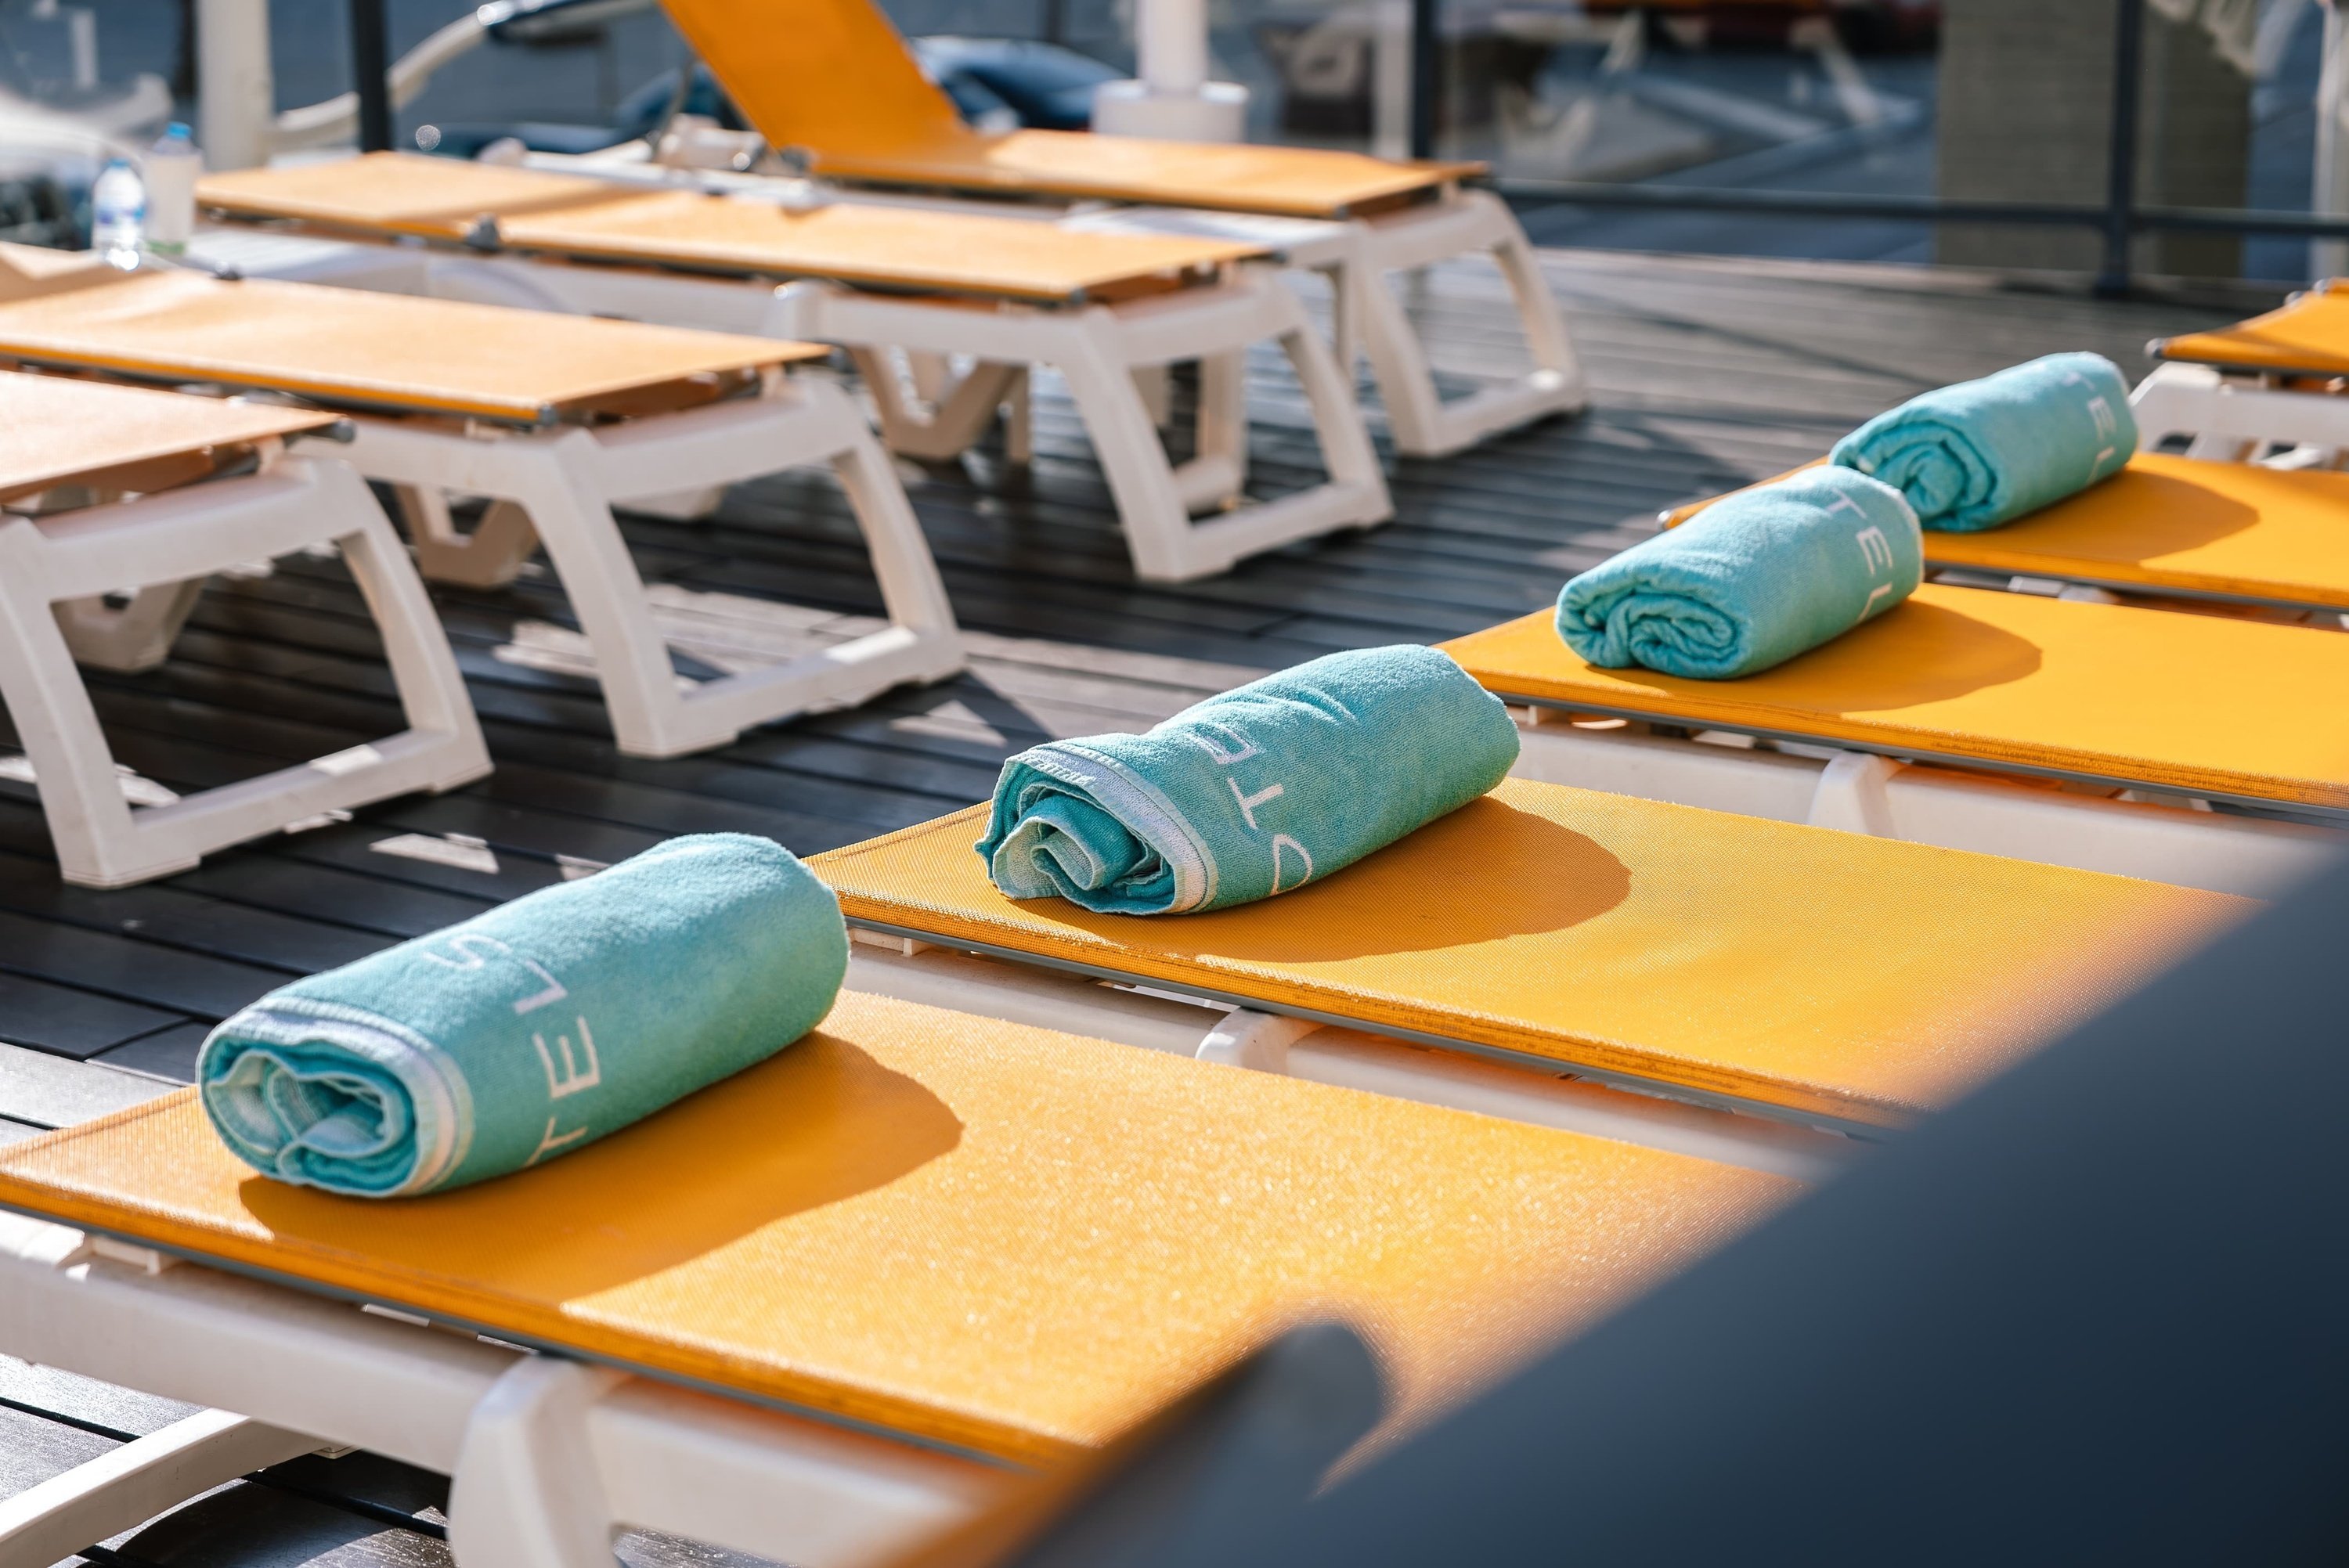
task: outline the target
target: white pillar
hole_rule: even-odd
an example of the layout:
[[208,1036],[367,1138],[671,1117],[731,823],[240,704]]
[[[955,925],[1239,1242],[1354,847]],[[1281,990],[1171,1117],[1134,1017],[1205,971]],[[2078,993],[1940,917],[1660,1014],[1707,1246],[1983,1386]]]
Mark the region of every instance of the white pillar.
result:
[[[2345,25],[2340,0],[2325,0],[2322,60],[2316,98],[2315,139],[2311,211],[2319,215],[2349,216],[2349,127],[2344,126],[2344,113],[2349,110],[2349,25]],[[2349,242],[2323,238],[2311,242],[2311,272],[2315,280],[2349,273]]]
[[230,170],[262,165],[269,160],[274,119],[274,93],[268,25],[268,0],[199,0],[195,9],[197,53],[198,138],[208,170]]
[[1138,0],[1134,19],[1138,79],[1103,84],[1095,94],[1093,129],[1107,134],[1198,141],[1237,141],[1245,138],[1247,89],[1237,84],[1209,81],[1210,59],[1206,0]]

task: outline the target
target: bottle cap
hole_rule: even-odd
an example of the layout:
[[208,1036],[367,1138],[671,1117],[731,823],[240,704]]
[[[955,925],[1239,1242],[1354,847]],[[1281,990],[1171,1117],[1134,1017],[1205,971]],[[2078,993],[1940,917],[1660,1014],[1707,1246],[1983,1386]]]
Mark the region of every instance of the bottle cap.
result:
[[191,129],[187,123],[173,121],[167,124],[166,134],[167,138],[176,138],[183,139],[192,139]]

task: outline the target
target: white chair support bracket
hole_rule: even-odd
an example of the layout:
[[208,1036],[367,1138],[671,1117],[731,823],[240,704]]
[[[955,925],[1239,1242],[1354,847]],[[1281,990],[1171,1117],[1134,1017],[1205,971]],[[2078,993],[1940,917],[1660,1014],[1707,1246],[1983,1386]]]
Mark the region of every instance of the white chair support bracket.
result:
[[1288,1074],[1289,1047],[1323,1026],[1317,1022],[1242,1007],[1235,1009],[1202,1040],[1195,1052],[1195,1059],[1282,1075]]
[[626,1378],[622,1373],[544,1356],[522,1358],[492,1386],[467,1422],[451,1482],[449,1544],[460,1568],[614,1568],[613,1524],[587,1425],[591,1408]]
[[[592,428],[460,433],[417,421],[360,418],[347,455],[362,472],[397,487],[427,576],[489,588],[511,581],[535,544],[543,543],[593,652],[620,750],[635,757],[675,757],[726,744],[744,728],[797,715],[856,705],[894,686],[943,679],[960,672],[967,659],[941,577],[890,461],[845,394],[824,380],[775,377],[762,396]],[[707,681],[682,694],[642,581],[611,511],[639,497],[667,499],[807,463],[831,466],[864,532],[891,624],[885,630],[772,665]],[[492,503],[470,537],[455,533],[445,498],[455,493],[488,496]]]
[[1898,838],[1886,788],[1901,765],[1889,758],[1869,753],[1842,752],[1828,760],[1819,778],[1807,817],[1807,824],[1881,838]]
[[[83,886],[118,887],[193,868],[204,854],[320,815],[418,790],[444,791],[486,775],[492,763],[446,637],[406,553],[358,475],[336,459],[275,458],[261,472],[37,520],[0,516],[0,692],[32,764],[65,880]],[[88,628],[77,614],[59,619],[51,607],[129,590],[135,594],[119,624],[99,627],[100,656],[158,639],[166,649],[195,587],[215,571],[319,543],[336,544],[379,629],[409,728],[397,735],[333,755],[136,811],[123,799],[113,758],[67,637]]]

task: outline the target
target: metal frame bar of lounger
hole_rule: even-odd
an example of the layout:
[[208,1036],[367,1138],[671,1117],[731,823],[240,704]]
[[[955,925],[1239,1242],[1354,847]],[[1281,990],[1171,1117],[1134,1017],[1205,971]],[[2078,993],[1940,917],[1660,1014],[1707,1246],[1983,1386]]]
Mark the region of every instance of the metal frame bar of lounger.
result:
[[[280,433],[255,438],[254,472],[35,515],[0,507],[0,691],[32,767],[65,881],[83,886],[119,887],[194,868],[204,854],[318,817],[417,790],[440,793],[485,776],[492,765],[450,648],[406,553],[371,494],[348,465],[331,458],[286,456]],[[381,635],[408,729],[345,751],[158,805],[129,805],[75,655],[109,668],[148,667],[165,657],[204,580],[215,572],[314,546],[336,548],[358,584]],[[115,418],[150,436],[161,416],[202,412],[222,429],[189,436],[195,450],[236,438],[237,411],[172,394],[13,376],[6,383],[102,430]],[[165,606],[165,625],[138,613],[140,602]],[[134,593],[130,608],[108,608],[103,595]],[[298,428],[319,422],[297,414],[276,422]],[[102,433],[80,445],[103,449]]]

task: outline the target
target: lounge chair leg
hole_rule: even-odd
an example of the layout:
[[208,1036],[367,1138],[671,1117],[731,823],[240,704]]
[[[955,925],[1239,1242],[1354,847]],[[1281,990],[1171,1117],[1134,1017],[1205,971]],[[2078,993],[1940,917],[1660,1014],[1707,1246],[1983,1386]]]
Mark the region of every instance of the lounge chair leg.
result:
[[127,603],[118,607],[108,604],[103,594],[62,602],[54,606],[60,628],[78,663],[119,672],[142,672],[164,662],[210,579],[201,578],[180,583],[155,585],[135,591]]
[[196,857],[183,857],[163,868],[137,866],[130,850],[135,830],[101,727],[45,591],[46,542],[31,521],[0,523],[0,696],[32,765],[56,851],[68,879],[102,884],[130,879],[130,873],[161,874],[194,866]]
[[890,621],[930,643],[935,652],[921,678],[938,679],[958,672],[965,662],[958,629],[943,581],[915,512],[881,445],[841,390],[823,383],[805,383],[799,390],[811,405],[830,416],[837,447],[830,461],[865,540]]
[[320,1440],[219,1410],[204,1410],[105,1454],[0,1503],[0,1568],[47,1568],[99,1541],[130,1529],[238,1476],[318,1450]]
[[[1464,192],[1424,211],[1414,211],[1371,226],[1357,251],[1359,324],[1399,452],[1416,457],[1442,457],[1462,449],[1492,434],[1587,405],[1587,385],[1562,315],[1540,271],[1537,256],[1506,205],[1488,192]],[[1533,367],[1525,377],[1446,402],[1437,391],[1423,344],[1387,283],[1387,274],[1475,252],[1487,253],[1510,290]]]
[[449,1542],[459,1568],[612,1568],[614,1527],[587,1429],[589,1411],[626,1375],[542,1355],[523,1359],[501,1377],[471,1413],[460,1446],[450,1492]]
[[395,499],[414,550],[419,571],[425,580],[476,588],[495,589],[509,585],[538,544],[526,512],[510,501],[492,500],[471,535],[457,531],[445,495],[432,486],[394,486]]
[[1872,753],[1840,752],[1828,762],[1819,779],[1809,810],[1808,824],[1882,838],[1897,838],[1886,786],[1902,766],[1891,758]]

